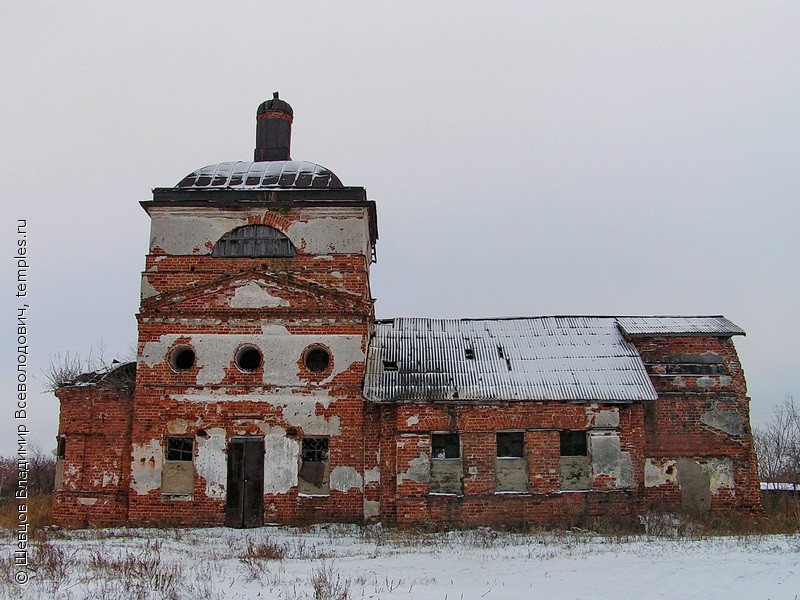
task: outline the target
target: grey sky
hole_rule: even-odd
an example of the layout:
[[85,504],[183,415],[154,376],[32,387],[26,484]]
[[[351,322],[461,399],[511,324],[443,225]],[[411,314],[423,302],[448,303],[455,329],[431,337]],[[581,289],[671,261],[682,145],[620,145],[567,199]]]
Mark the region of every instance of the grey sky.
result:
[[[800,396],[798,191],[800,187],[800,2],[578,2],[406,2],[394,4],[361,2],[305,3],[138,2],[126,8],[107,3],[6,3],[0,27],[5,80],[0,110],[5,258],[2,262],[2,311],[10,333],[15,310],[13,250],[16,218],[28,219],[31,249],[30,322],[33,371],[45,368],[50,353],[86,352],[105,343],[107,357],[128,353],[135,341],[139,278],[147,248],[149,221],[137,201],[149,198],[150,188],[171,186],[197,167],[225,160],[252,160],[256,106],[276,89],[295,108],[292,157],[329,166],[347,185],[363,185],[378,206],[380,237],[372,281],[378,316],[488,317],[569,314],[724,314],[749,333],[735,340],[747,375],[756,425],[786,393]],[[0,431],[0,455],[13,452],[14,338],[9,332],[0,347],[0,376],[7,400]],[[53,396],[34,394],[29,425],[46,450],[54,446],[58,406]]]

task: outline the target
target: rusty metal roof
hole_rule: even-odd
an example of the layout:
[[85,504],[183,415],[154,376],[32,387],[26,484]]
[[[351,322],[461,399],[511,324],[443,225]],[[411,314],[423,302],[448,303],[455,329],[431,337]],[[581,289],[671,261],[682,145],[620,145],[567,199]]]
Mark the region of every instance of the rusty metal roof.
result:
[[176,189],[221,189],[246,190],[284,188],[339,188],[343,187],[338,177],[328,169],[315,163],[304,161],[270,161],[250,162],[238,161],[236,162],[225,162],[204,167],[189,174],[176,185]]
[[614,317],[542,317],[532,318],[470,320],[410,318],[400,318],[376,322],[368,350],[364,393],[368,400],[379,402],[436,400],[478,401],[497,400],[541,400],[627,402],[656,399],[656,394],[636,349],[623,338]]
[[720,316],[640,316],[636,317],[617,317],[617,321],[624,332],[631,336],[720,336],[727,337],[735,335],[746,335],[743,330],[724,317]]

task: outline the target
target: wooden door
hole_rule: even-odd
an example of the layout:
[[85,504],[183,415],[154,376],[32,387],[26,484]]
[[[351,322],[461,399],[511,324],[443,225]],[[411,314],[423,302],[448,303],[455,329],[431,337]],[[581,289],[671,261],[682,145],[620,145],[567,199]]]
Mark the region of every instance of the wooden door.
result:
[[264,440],[259,437],[232,437],[228,445],[227,470],[227,488],[225,526],[240,528],[257,527],[263,525],[263,502]]

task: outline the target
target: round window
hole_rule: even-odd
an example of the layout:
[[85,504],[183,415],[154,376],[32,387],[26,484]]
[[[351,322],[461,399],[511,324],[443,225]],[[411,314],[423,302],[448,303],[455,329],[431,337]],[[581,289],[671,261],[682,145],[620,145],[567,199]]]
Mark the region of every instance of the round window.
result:
[[185,346],[180,346],[173,350],[170,357],[170,366],[177,371],[185,371],[191,369],[195,363],[195,352],[191,347]]
[[330,354],[326,349],[319,347],[315,347],[306,352],[304,361],[308,370],[314,373],[320,373],[324,372],[328,369],[330,362]]
[[253,346],[244,346],[238,350],[235,359],[237,367],[243,371],[251,372],[256,370],[261,366],[262,358],[261,352]]

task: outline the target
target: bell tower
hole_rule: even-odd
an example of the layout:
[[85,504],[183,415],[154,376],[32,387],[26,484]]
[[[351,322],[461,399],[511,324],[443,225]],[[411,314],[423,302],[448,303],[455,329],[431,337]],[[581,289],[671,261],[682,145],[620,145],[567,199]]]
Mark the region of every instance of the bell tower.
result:
[[138,367],[133,412],[129,521],[144,522],[171,519],[183,523],[224,523],[236,527],[257,526],[264,522],[357,521],[363,518],[364,464],[363,382],[366,348],[374,316],[369,277],[377,235],[376,207],[361,187],[344,186],[333,172],[319,164],[289,159],[293,108],[276,94],[257,108],[255,162],[225,162],[196,169],[173,187],[153,189],[153,198],[141,204],[152,220],[149,250],[142,278],[138,342]]

